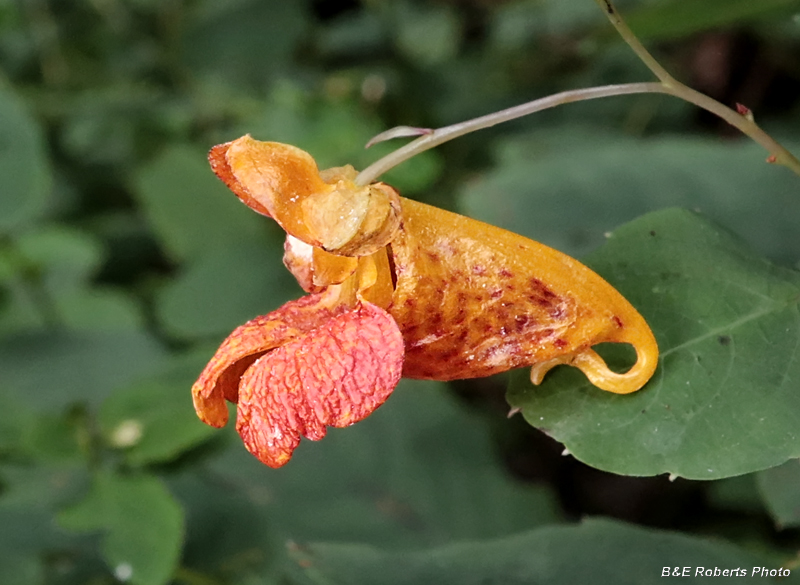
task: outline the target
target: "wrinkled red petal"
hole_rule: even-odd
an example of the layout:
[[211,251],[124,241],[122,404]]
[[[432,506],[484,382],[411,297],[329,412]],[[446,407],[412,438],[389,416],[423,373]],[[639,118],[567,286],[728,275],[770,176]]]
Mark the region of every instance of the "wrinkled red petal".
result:
[[355,309],[339,315],[317,329],[259,358],[242,377],[239,393],[237,429],[249,451],[270,467],[278,468],[288,462],[302,435],[314,440],[324,438],[327,426],[345,427],[368,416],[387,399],[400,379],[404,352],[402,336],[394,320],[385,310],[365,301]]
[[194,406],[200,419],[211,426],[222,427],[227,423],[228,415],[225,399],[236,403],[240,377],[255,360],[266,352],[299,337],[325,323],[337,314],[345,311],[345,306],[331,309],[324,293],[310,295],[291,301],[269,314],[257,317],[236,329],[225,340],[207,365],[192,388]]

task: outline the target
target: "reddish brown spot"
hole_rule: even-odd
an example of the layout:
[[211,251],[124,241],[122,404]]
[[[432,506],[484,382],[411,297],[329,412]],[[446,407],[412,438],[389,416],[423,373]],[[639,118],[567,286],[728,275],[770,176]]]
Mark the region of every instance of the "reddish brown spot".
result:
[[526,315],[517,315],[514,320],[515,322],[515,328],[517,332],[521,332],[523,330],[530,320],[530,317]]
[[568,343],[565,339],[558,338],[553,342],[556,347],[560,349],[562,349],[568,345]]
[[494,299],[500,298],[503,294],[504,291],[501,289],[500,289],[493,291],[490,295],[491,298]]
[[529,283],[530,287],[534,289],[541,295],[547,298],[557,298],[557,295],[552,292],[540,279],[534,277],[529,279]]
[[612,318],[614,322],[619,329],[623,329],[624,325],[622,321],[619,316],[614,315]]
[[435,252],[430,250],[426,250],[425,252],[429,259],[433,261],[434,262],[439,262],[440,258],[439,254]]
[[481,265],[473,265],[472,270],[473,274],[480,276],[481,276],[485,275],[486,271],[485,267]]
[[513,278],[514,274],[510,271],[504,268],[500,270],[499,275],[500,277],[505,278]]
[[462,270],[458,269],[456,269],[451,271],[452,277],[452,279],[458,282],[462,282],[467,279],[466,278],[466,272]]

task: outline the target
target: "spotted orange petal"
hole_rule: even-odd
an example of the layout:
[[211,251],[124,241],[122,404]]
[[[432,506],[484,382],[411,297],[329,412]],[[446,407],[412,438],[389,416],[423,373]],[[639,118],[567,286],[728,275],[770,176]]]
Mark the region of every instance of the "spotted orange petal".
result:
[[227,423],[228,413],[225,401],[237,402],[240,377],[250,365],[266,352],[297,338],[323,324],[347,308],[336,307],[324,292],[307,296],[289,302],[270,314],[257,317],[234,330],[222,344],[205,368],[192,388],[194,406],[201,421],[215,427],[222,427]]
[[[532,382],[538,385],[549,370],[560,364],[570,364],[581,369],[595,386],[618,394],[637,391],[651,378],[658,364],[658,346],[650,328],[633,306],[603,278],[576,260],[542,244],[488,224],[401,197],[403,224],[391,246],[395,288],[389,309],[404,335],[406,351],[404,377],[447,380],[486,376],[524,366],[532,366]],[[604,342],[631,343],[637,352],[637,363],[622,375],[611,370],[591,347]]]
[[362,302],[354,309],[336,316],[320,327],[280,347],[256,360],[242,376],[239,392],[237,428],[248,450],[264,463],[276,469],[288,462],[302,435],[315,441],[325,437],[327,426],[344,427],[361,420],[370,414],[386,400],[400,379],[404,352],[402,336],[394,320],[386,311],[368,302]]

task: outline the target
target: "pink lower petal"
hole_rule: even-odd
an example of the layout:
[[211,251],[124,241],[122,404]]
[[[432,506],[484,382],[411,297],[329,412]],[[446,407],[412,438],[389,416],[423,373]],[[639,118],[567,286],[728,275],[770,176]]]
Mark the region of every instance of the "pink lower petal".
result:
[[365,301],[355,309],[335,316],[322,326],[259,358],[245,373],[240,383],[237,428],[248,450],[270,467],[280,467],[289,460],[302,435],[315,441],[325,437],[327,426],[345,427],[368,416],[386,400],[400,379],[404,352],[402,336],[393,318],[385,310]]
[[346,307],[331,308],[332,304],[324,293],[310,295],[291,301],[269,314],[257,317],[234,330],[225,340],[207,365],[192,388],[194,405],[200,419],[212,426],[221,427],[227,423],[228,415],[225,399],[235,403],[238,399],[238,389],[241,376],[253,362],[266,352],[293,340],[319,327],[336,315],[344,311]]

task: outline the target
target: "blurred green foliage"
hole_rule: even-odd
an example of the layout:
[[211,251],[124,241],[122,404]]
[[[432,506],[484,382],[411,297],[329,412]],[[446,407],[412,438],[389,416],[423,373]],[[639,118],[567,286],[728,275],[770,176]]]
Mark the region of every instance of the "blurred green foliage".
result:
[[[231,429],[215,431],[195,419],[188,389],[220,341],[237,325],[302,293],[281,264],[282,232],[244,207],[213,177],[203,157],[210,146],[242,135],[294,144],[310,152],[323,167],[351,164],[361,169],[396,146],[387,142],[364,151],[368,138],[396,124],[438,127],[568,88],[651,79],[590,0],[30,0],[0,3],[0,583],[5,585],[299,583],[638,583],[656,581],[664,566],[768,566],[790,563],[800,543],[798,473],[797,338],[800,178],[763,163],[763,151],[676,99],[644,95],[569,105],[459,139],[407,162],[384,177],[405,195],[468,213],[582,257],[622,290],[651,321],[665,356],[653,385],[623,401],[595,390],[575,371],[561,368],[536,390],[513,373],[508,398],[527,418],[591,466],[634,476],[671,473],[716,482],[619,477],[587,468],[517,417],[506,421],[501,379],[446,385],[405,381],[376,415],[317,444],[304,443],[286,469],[268,470],[247,454]],[[726,103],[746,102],[762,125],[797,153],[800,113],[800,3],[796,0],[619,0],[632,27],[676,76]],[[659,528],[645,530],[614,520],[569,521],[598,512]]]

